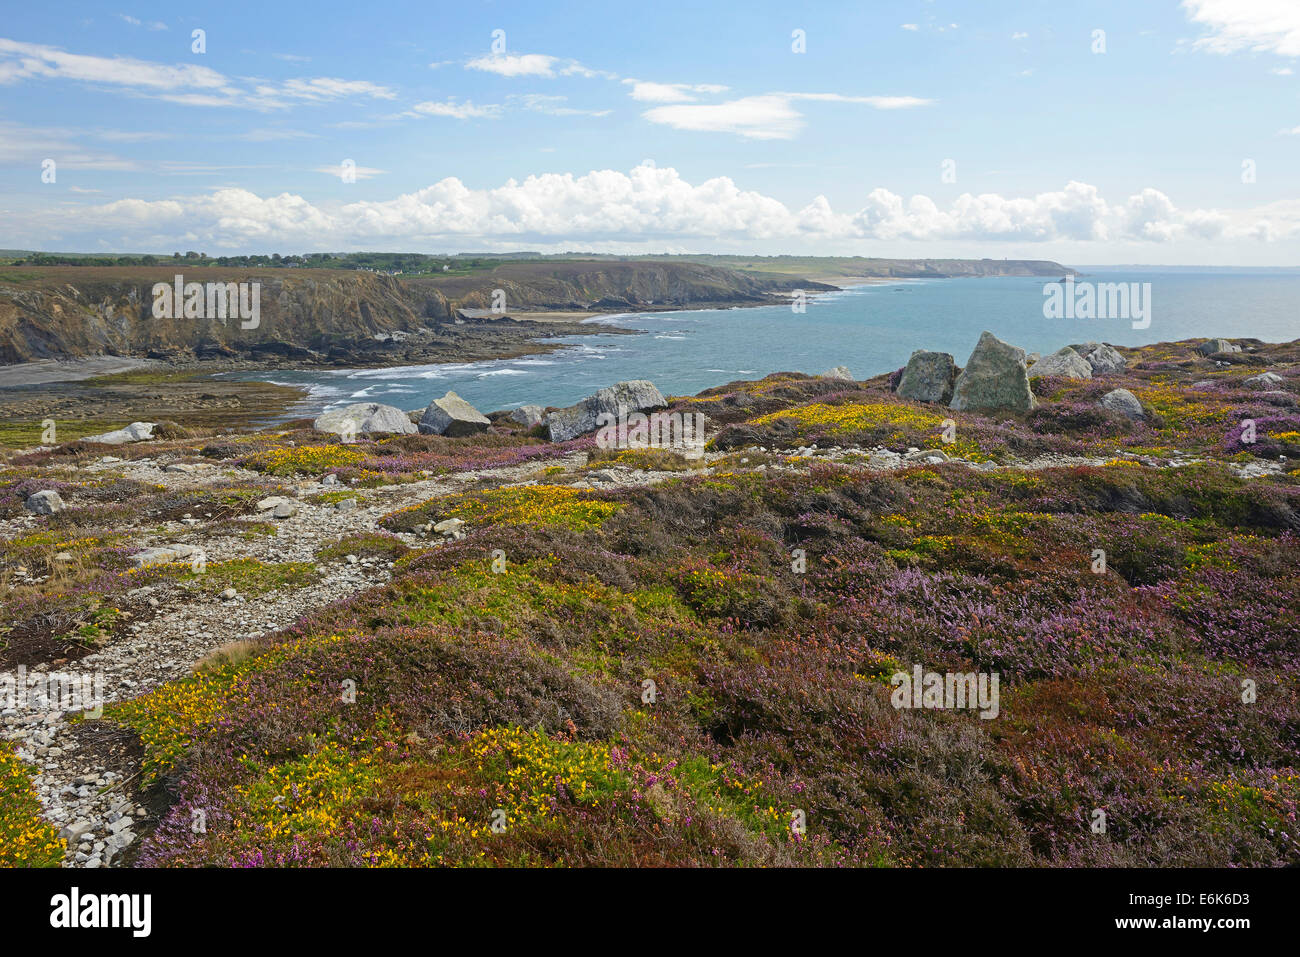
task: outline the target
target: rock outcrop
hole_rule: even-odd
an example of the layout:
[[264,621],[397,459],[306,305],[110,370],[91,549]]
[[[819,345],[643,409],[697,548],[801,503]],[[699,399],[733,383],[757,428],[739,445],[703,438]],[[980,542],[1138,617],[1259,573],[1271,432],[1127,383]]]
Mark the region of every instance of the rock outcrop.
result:
[[83,437],[81,441],[102,444],[117,445],[152,439],[156,423],[134,422],[124,428],[100,434]]
[[928,403],[947,403],[951,401],[958,372],[953,356],[947,353],[918,350],[913,352],[904,370],[896,391],[901,398]]
[[550,440],[554,442],[567,441],[594,430],[598,427],[598,417],[603,414],[614,414],[640,412],[662,407],[667,404],[662,394],[649,380],[628,380],[598,391],[575,405],[547,413],[547,423]]
[[64,509],[65,504],[56,490],[43,490],[35,493],[28,497],[24,504],[27,511],[39,515],[52,515]]
[[[368,341],[381,355],[401,350],[374,337],[452,321],[447,299],[434,287],[414,287],[390,276],[359,271],[259,269],[190,266],[180,262],[150,267],[44,267],[31,270],[32,278],[0,289],[0,361],[11,362],[105,354],[208,357],[239,356],[252,359],[286,359],[318,361],[340,347],[348,357],[355,351],[350,344]],[[245,329],[239,319],[153,318],[154,284],[171,284],[179,273],[186,283],[258,283],[259,317],[256,327]]]
[[950,406],[953,410],[1010,411],[1028,411],[1035,407],[1036,403],[1029,384],[1024,351],[1001,340],[988,331],[984,331],[961,374],[957,378]]
[[1121,388],[1113,390],[1102,397],[1099,401],[1100,406],[1110,411],[1120,413],[1133,420],[1145,419],[1145,412],[1140,402],[1132,392],[1126,389]]
[[1067,346],[1050,355],[1043,357],[1028,368],[1028,377],[1047,376],[1058,376],[1074,379],[1090,379],[1092,375],[1092,365],[1073,349]]
[[412,434],[418,431],[416,426],[405,412],[392,406],[378,403],[358,403],[327,411],[314,421],[313,426],[316,430],[347,436],[382,433]]
[[1273,372],[1264,372],[1264,373],[1246,378],[1243,382],[1243,386],[1247,388],[1262,390],[1272,390],[1284,381],[1282,377]]
[[152,565],[182,562],[189,563],[193,568],[206,564],[206,554],[202,547],[188,544],[179,543],[170,545],[149,548],[132,556],[131,561],[134,568],[148,567]]
[[1123,372],[1127,367],[1127,361],[1118,351],[1108,344],[1104,343],[1089,343],[1090,349],[1081,349],[1076,347],[1076,351],[1083,355],[1089,364],[1094,376]]
[[1196,352],[1203,357],[1211,357],[1223,353],[1238,353],[1242,351],[1241,347],[1225,339],[1215,338],[1207,341],[1196,347]]
[[510,412],[508,417],[513,421],[520,424],[529,429],[534,428],[544,422],[546,417],[544,409],[540,405],[528,404],[520,407]]
[[471,404],[453,391],[448,391],[442,398],[433,400],[425,410],[419,421],[418,429],[421,434],[446,435],[450,437],[466,436],[484,431],[489,427],[490,421]]

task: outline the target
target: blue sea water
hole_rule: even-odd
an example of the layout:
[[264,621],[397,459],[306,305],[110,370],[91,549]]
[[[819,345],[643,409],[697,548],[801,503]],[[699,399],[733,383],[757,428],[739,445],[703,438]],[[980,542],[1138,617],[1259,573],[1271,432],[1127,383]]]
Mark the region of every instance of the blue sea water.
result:
[[1151,322],[1146,329],[1134,329],[1131,319],[1046,319],[1043,310],[1045,279],[1012,277],[915,280],[860,285],[810,299],[803,314],[782,306],[608,316],[590,322],[645,331],[635,336],[597,334],[564,338],[558,352],[515,359],[357,370],[307,370],[239,375],[308,388],[310,394],[290,412],[297,417],[349,402],[375,401],[415,410],[452,389],[484,411],[534,404],[564,406],[622,379],[649,378],[667,395],[690,394],[737,379],[754,379],[779,370],[818,373],[843,364],[859,379],[898,369],[916,348],[951,352],[962,365],[985,329],[1026,350],[1045,354],[1073,342],[1095,340],[1127,346],[1205,336],[1250,337],[1272,342],[1300,339],[1300,271],[1162,271],[1127,268],[1085,272],[1080,281],[1150,283]]

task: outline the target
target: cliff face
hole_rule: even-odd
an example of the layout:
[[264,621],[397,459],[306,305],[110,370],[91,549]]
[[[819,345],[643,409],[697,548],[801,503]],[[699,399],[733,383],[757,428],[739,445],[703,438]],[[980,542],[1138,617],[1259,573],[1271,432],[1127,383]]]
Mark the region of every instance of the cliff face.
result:
[[504,264],[483,275],[445,279],[414,279],[408,283],[413,289],[432,288],[445,294],[455,307],[474,310],[492,308],[494,290],[504,291],[506,310],[585,310],[679,308],[729,304],[765,303],[800,287],[806,291],[829,290],[835,287],[792,277],[757,275],[719,267],[685,263],[595,261],[591,262],[533,262]]
[[938,260],[882,261],[874,275],[903,278],[1012,276],[1016,277],[1039,276],[1059,277],[1068,274],[1076,274],[1074,270],[1051,261],[1019,260],[986,260]]
[[[795,273],[687,261],[590,259],[510,261],[471,275],[400,278],[370,272],[308,268],[237,269],[169,264],[148,267],[26,266],[0,268],[0,364],[101,355],[347,362],[442,361],[468,349],[475,356],[499,354],[506,338],[515,353],[540,332],[526,323],[458,323],[461,310],[472,316],[503,304],[505,315],[521,319],[536,311],[607,312],[680,309],[785,302],[791,290],[824,291],[837,288]],[[1060,264],[1029,261],[796,259],[782,268],[827,274],[911,277],[1062,274]],[[154,318],[154,284],[173,284],[178,272],[186,283],[259,283],[260,317],[254,328],[236,318],[181,318]],[[547,334],[569,334],[551,326]]]
[[[301,349],[323,352],[340,343],[371,338],[380,333],[411,332],[452,318],[446,299],[435,289],[412,291],[390,276],[351,271],[233,270],[216,268],[150,267],[47,267],[16,270],[0,282],[0,363],[105,354],[138,355],[229,354],[290,356]],[[259,283],[259,321],[256,328],[244,328],[239,319],[153,318],[153,284],[172,283],[177,272],[188,282]]]

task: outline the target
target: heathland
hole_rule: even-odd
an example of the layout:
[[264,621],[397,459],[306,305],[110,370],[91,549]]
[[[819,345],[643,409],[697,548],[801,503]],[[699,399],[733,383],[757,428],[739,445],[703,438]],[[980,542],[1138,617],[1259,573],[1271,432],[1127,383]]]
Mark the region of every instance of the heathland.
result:
[[[1122,349],[1092,376],[1029,375],[1034,400],[1019,410],[964,410],[903,397],[900,373],[865,379],[784,373],[668,399],[668,411],[706,416],[709,443],[700,450],[598,448],[591,434],[560,443],[502,413],[474,435],[370,434],[347,441],[304,420],[252,430],[179,415],[142,441],[110,446],[69,436],[7,454],[0,480],[1,666],[102,674],[107,707],[99,719],[10,708],[1,717],[0,863],[90,865],[1276,865],[1297,863],[1300,730],[1300,346],[1239,339],[1214,349],[1192,341]],[[1000,676],[997,717],[962,709],[897,707],[894,675],[925,671]]]

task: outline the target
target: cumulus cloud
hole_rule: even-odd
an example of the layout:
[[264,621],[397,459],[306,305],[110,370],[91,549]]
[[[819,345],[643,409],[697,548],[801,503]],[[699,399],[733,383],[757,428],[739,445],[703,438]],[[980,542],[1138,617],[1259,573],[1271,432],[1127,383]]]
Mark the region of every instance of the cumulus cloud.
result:
[[325,77],[292,79],[279,83],[256,83],[251,89],[209,67],[193,64],[169,65],[126,57],[105,57],[70,53],[55,47],[0,38],[0,85],[35,79],[72,80],[191,106],[240,107],[261,110],[284,109],[296,102],[324,103],[355,96],[376,99],[393,99],[397,94],[385,87],[370,82]]
[[[1147,189],[1116,203],[1106,200],[1095,186],[1071,181],[1063,189],[1026,196],[965,193],[943,206],[924,194],[906,198],[882,188],[871,190],[856,208],[836,210],[823,195],[796,209],[723,176],[692,184],[671,168],[657,168],[647,163],[626,172],[606,169],[582,174],[543,174],[485,189],[472,189],[454,176],[392,199],[321,206],[289,193],[264,198],[244,189],[220,189],[206,195],[153,201],[130,199],[69,209],[47,207],[21,223],[0,223],[11,234],[41,230],[53,237],[102,228],[140,242],[187,237],[220,248],[242,248],[261,242],[306,248],[370,248],[390,242],[577,243],[656,244],[774,240],[786,242],[909,241],[1118,242],[1168,243],[1186,239],[1224,240],[1250,238],[1268,241],[1300,236],[1300,201],[1235,213],[1181,208],[1159,190]],[[318,172],[340,175],[340,167],[321,167]],[[382,171],[357,169],[358,179]]]
[[1300,5],[1293,0],[1183,0],[1182,5],[1191,21],[1205,26],[1209,33],[1195,42],[1195,47],[1223,54],[1246,50],[1258,52],[1269,52],[1292,57],[1300,56]]

